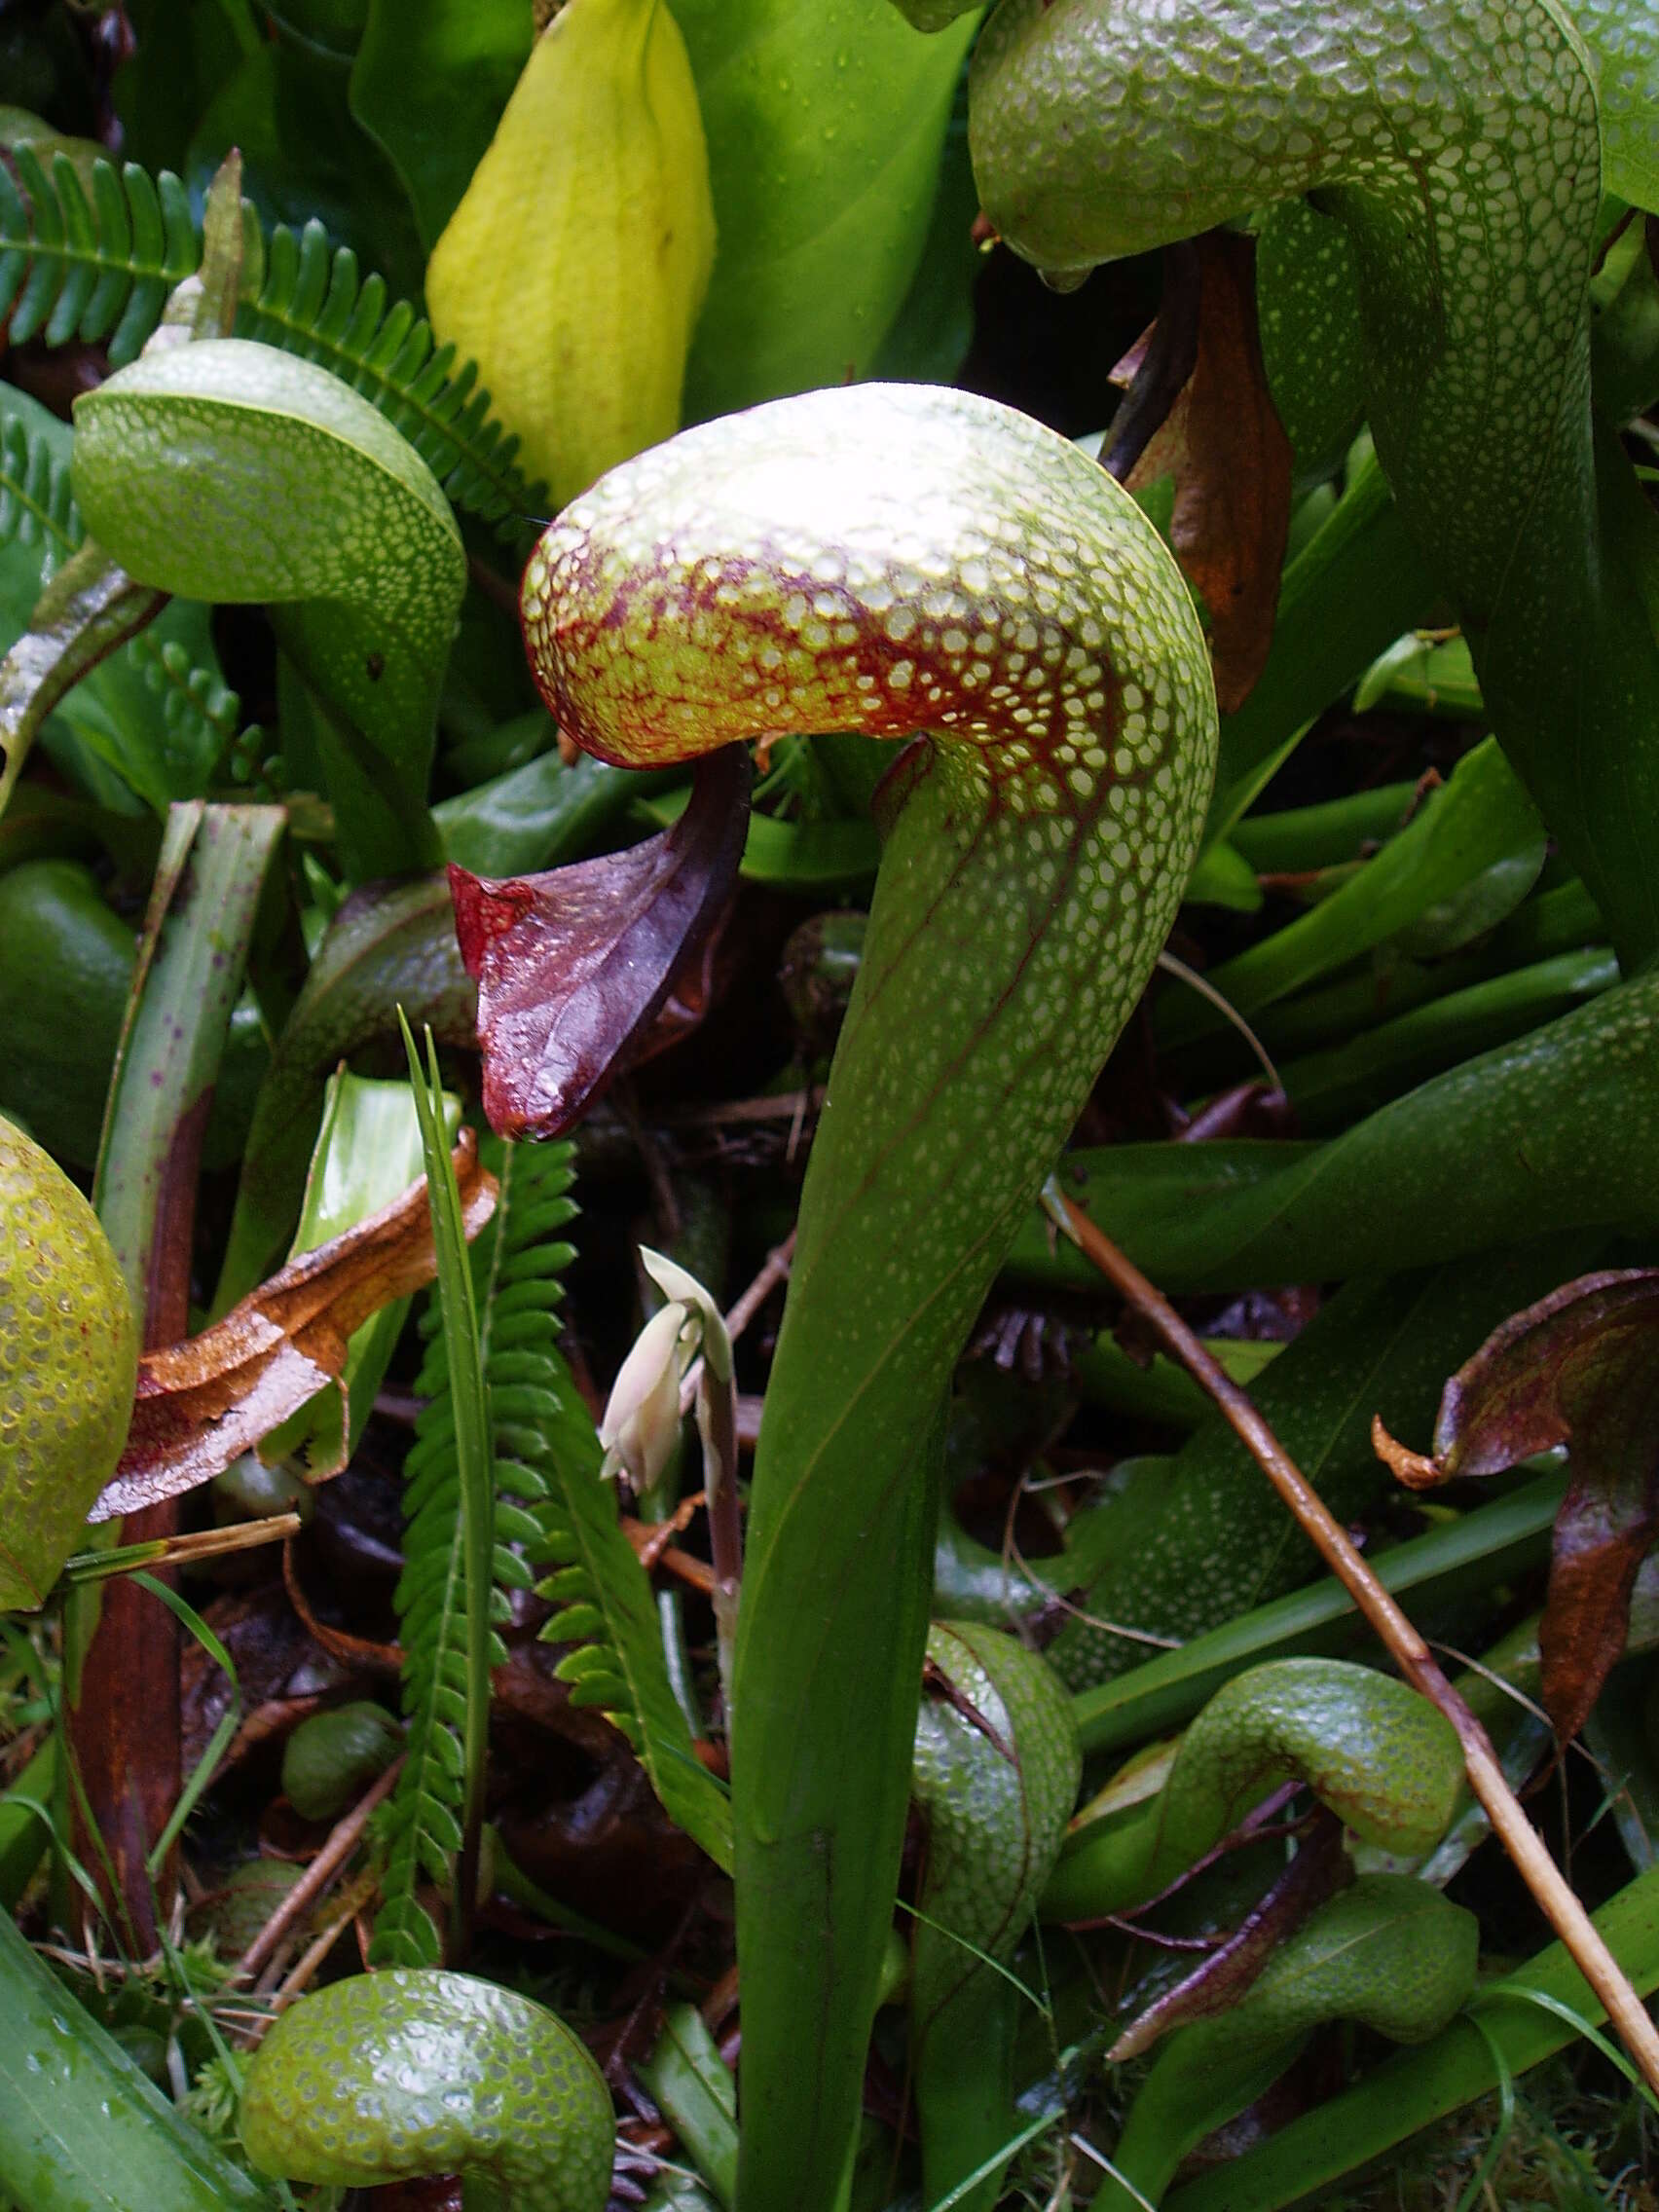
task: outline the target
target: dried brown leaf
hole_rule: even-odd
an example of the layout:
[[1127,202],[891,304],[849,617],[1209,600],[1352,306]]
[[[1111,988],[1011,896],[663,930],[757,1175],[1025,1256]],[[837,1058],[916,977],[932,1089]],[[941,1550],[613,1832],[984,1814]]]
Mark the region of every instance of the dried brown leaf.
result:
[[1543,1703],[1563,1741],[1578,1731],[1626,1644],[1632,1588],[1659,1528],[1659,1269],[1603,1272],[1575,1279],[1505,1321],[1447,1383],[1436,1421],[1434,1460],[1415,1464],[1436,1480],[1490,1475],[1570,1439],[1572,1472],[1555,1526],[1547,1599],[1540,1631]]
[[[436,1269],[424,1177],[390,1205],[286,1266],[202,1335],[148,1353],[140,1360],[131,1426],[117,1469],[88,1517],[98,1522],[178,1494],[213,1478],[321,1389],[339,1383],[349,1339],[376,1310],[431,1281]],[[466,1235],[474,1236],[494,1213],[496,1181],[479,1163],[475,1137],[463,1129],[454,1155]]]
[[1204,600],[1210,618],[1210,645],[1219,705],[1224,713],[1235,712],[1253,688],[1271,645],[1289,523],[1293,453],[1271,398],[1258,337],[1252,241],[1232,234],[1212,231],[1196,242],[1201,265],[1201,301],[1194,370],[1127,478],[1131,490],[1172,474],[1176,485],[1171,534],[1182,567]]

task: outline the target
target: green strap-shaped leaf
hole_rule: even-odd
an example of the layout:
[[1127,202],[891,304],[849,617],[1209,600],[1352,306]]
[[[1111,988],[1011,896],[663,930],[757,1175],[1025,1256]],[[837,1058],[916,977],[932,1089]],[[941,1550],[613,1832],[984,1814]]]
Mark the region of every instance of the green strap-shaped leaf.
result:
[[[1314,1555],[1228,1424],[1213,1415],[1173,1457],[1135,1462],[1119,1490],[1074,1523],[1071,1537],[1088,1586],[1080,1617],[1069,1621],[1047,1657],[1074,1689],[1096,1683],[1148,1660],[1148,1643],[1105,1625],[1186,1642],[1306,1579],[1315,1568]],[[1594,1245],[1581,1237],[1544,1237],[1511,1252],[1492,1251],[1441,1270],[1349,1280],[1252,1386],[1263,1415],[1333,1511],[1344,1516],[1363,1510],[1390,1485],[1370,1443],[1370,1419],[1378,1413],[1395,1434],[1426,1434],[1451,1357],[1472,1348],[1504,1314],[1585,1265]]]
[[[1591,1004],[1419,1086],[1324,1144],[1235,1140],[1200,1146],[1140,1144],[1077,1154],[1066,1163],[1067,1189],[1162,1286],[1179,1291],[1339,1279],[1361,1272],[1430,1265],[1557,1231],[1649,1226],[1659,1214],[1651,1133],[1659,1099],[1659,978],[1644,977],[1604,992]],[[1099,1279],[1064,1245],[1051,1253],[1042,1217],[1034,1213],[1015,1240],[1011,1265],[1022,1279],[1082,1287]]]

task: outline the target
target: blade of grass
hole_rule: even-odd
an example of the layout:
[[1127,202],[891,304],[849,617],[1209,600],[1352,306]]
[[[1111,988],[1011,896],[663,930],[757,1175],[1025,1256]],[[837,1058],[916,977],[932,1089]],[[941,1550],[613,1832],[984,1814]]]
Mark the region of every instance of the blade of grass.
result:
[[236,1667],[228,1649],[191,1604],[166,1583],[142,1570],[133,1575],[134,1582],[164,1604],[214,1663],[224,1672],[231,1686],[231,1700],[193,1772],[182,1788],[166,1826],[150,1852],[146,1862],[152,1881],[157,1877],[173,1844],[214,1774],[241,1720],[241,1694]]
[[490,1696],[490,1608],[495,1530],[494,1455],[474,1293],[458,1189],[445,1131],[443,1090],[431,1030],[425,1030],[426,1067],[423,1073],[412,1033],[400,1007],[399,1019],[417,1103],[437,1260],[439,1305],[448,1358],[461,1490],[465,1652],[461,1840],[451,1885],[449,1963],[460,1964],[469,1947],[478,1875]]

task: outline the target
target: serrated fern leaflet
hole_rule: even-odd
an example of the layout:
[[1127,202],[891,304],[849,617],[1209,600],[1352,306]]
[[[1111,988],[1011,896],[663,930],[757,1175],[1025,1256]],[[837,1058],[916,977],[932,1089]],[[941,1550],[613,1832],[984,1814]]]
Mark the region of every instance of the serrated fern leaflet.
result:
[[[637,1751],[668,1814],[724,1868],[730,1865],[730,1815],[724,1790],[699,1763],[669,1682],[648,1580],[619,1525],[614,1493],[600,1477],[601,1454],[594,1427],[557,1345],[561,1275],[574,1254],[560,1234],[573,1218],[571,1146],[496,1143],[483,1152],[500,1186],[497,1212],[470,1250],[495,1456],[494,1618],[505,1617],[507,1589],[529,1587],[536,1568],[552,1569],[538,1591],[559,1605],[541,1637],[573,1644],[555,1669],[576,1704],[600,1707]],[[391,1847],[371,1954],[377,1964],[430,1964],[439,1956],[439,1936],[417,1893],[422,1882],[443,1882],[461,1840],[461,1738],[464,1632],[456,1423],[445,1337],[429,1310],[430,1343],[418,1386],[426,1400],[407,1465],[405,1568],[398,1595],[405,1658],[405,1711],[410,1722],[408,1760],[390,1812]],[[493,1632],[492,1664],[505,1656]]]
[[355,256],[350,248],[331,249],[324,227],[313,219],[298,236],[279,225],[271,236],[265,274],[256,298],[238,308],[237,333],[313,359],[358,390],[409,440],[457,504],[493,523],[509,541],[547,511],[545,487],[526,479],[513,461],[518,440],[489,416],[490,396],[470,360],[455,370],[455,349],[435,348],[430,327],[406,301],[387,306],[387,286],[377,274],[360,281]]
[[[85,532],[72,496],[69,462],[48,432],[33,430],[18,414],[7,411],[0,387],[0,546],[13,542],[40,549],[42,587],[84,540]],[[159,701],[166,728],[217,764],[228,763],[239,735],[240,701],[213,671],[199,665],[179,643],[143,630],[121,648]],[[246,734],[257,745],[257,728]]]
[[114,366],[132,359],[158,319],[168,291],[196,269],[202,252],[187,193],[179,178],[165,170],[154,182],[138,166],[94,162],[90,203],[70,158],[57,152],[49,174],[27,143],[9,149],[16,179],[0,164],[0,317],[11,310],[10,336],[14,345],[38,335],[48,344],[105,341]]
[[[389,304],[383,278],[361,278],[350,249],[332,249],[322,225],[311,221],[299,235],[276,225],[264,251],[252,219],[235,332],[313,359],[360,391],[408,438],[456,502],[494,524],[510,540],[545,512],[545,489],[526,478],[514,461],[517,440],[489,415],[489,398],[471,362],[456,368],[453,348],[435,348],[430,327],[408,303]],[[0,166],[0,319],[11,309],[11,338],[104,342],[116,367],[134,357],[158,320],[168,291],[197,268],[202,247],[183,185],[168,171],[153,180],[136,165],[92,164],[91,199],[68,159],[59,153],[48,171],[26,144],[10,149],[16,178]]]

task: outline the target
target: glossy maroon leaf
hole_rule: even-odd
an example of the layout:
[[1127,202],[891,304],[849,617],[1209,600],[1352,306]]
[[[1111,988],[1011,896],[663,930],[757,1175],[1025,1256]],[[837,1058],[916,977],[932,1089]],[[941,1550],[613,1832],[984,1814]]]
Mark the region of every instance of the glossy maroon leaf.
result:
[[1498,1472],[1538,1452],[1571,1440],[1571,1480],[1556,1520],[1548,1592],[1540,1633],[1543,1703],[1564,1742],[1580,1727],[1626,1642],[1631,1594],[1639,1568],[1659,1531],[1659,1269],[1603,1272],[1578,1278],[1508,1319],[1451,1379],[1442,1397],[1431,1460],[1393,1448],[1384,1455],[1412,1486]]
[[478,1037],[484,1059],[484,1105],[493,1129],[508,1137],[551,1138],[573,1125],[617,1073],[637,1059],[684,970],[700,976],[700,957],[733,894],[747,828],[751,766],[746,749],[733,745],[698,762],[690,803],[671,829],[626,851],[535,875],[491,881],[452,866],[449,871],[462,963],[479,985]]

